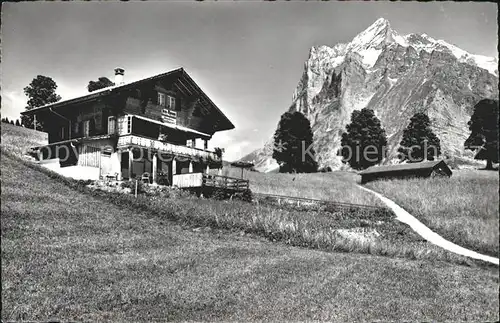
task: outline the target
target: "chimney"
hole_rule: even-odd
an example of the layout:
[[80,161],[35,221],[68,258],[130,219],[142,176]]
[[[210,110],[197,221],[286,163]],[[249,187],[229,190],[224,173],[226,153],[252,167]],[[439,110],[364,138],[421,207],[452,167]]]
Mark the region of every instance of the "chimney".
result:
[[124,79],[124,69],[119,67],[118,67],[114,69],[115,73],[115,80],[114,82],[116,86],[124,84],[123,77]]

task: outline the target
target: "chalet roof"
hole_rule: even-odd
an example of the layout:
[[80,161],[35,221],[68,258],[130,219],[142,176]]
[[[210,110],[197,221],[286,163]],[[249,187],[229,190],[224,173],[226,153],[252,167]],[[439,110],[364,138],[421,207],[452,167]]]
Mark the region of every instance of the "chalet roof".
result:
[[439,165],[444,167],[451,175],[451,171],[443,160],[439,160],[437,161],[429,161],[414,163],[410,163],[393,165],[373,166],[359,173],[361,175],[371,174],[378,173],[388,173],[404,171],[413,170],[423,170],[427,169],[430,170],[435,168]]
[[233,161],[230,165],[234,167],[245,168],[250,168],[254,166],[254,164],[250,162],[238,161],[234,162]]
[[171,75],[176,77],[191,90],[196,92],[212,107],[223,117],[223,126],[221,130],[229,130],[234,128],[233,124],[206,94],[199,87],[182,67],[177,69],[129,83],[112,86],[97,90],[85,95],[79,97],[63,100],[32,109],[21,113],[23,115],[32,115],[43,110],[60,107],[82,102],[89,101],[115,93],[124,90],[129,89],[146,82],[161,79]]

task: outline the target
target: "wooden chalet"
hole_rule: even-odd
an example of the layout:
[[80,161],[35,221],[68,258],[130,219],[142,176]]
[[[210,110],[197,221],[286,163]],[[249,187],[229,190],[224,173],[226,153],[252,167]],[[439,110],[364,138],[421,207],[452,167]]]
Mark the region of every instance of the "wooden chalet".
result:
[[233,129],[234,125],[229,120],[182,68],[127,84],[121,82],[125,71],[118,67],[115,71],[115,86],[98,90],[77,98],[61,101],[23,112],[24,115],[32,115],[38,121],[43,122],[45,130],[48,134],[49,144],[42,147],[35,147],[42,165],[67,176],[80,179],[100,179],[108,177],[124,180],[150,177],[151,183],[156,183],[161,175],[167,184],[188,187],[198,183],[203,174],[208,174],[209,169],[222,168],[221,154],[208,150],[208,142],[216,132]]
[[394,165],[374,166],[367,169],[359,173],[361,176],[361,183],[363,184],[370,181],[381,179],[399,179],[420,177],[427,178],[425,177],[445,176],[449,177],[453,174],[451,170],[443,160],[438,161],[429,161]]

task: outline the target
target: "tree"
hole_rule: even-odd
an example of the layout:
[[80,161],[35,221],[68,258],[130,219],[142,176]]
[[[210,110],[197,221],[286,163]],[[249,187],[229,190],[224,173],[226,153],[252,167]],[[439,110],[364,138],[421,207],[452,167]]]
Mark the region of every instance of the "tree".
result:
[[315,160],[315,152],[312,147],[313,139],[313,135],[309,121],[301,112],[286,112],[281,117],[276,131],[274,135],[274,140],[273,157],[280,166],[280,172],[295,172],[300,173],[304,172],[308,173],[317,171],[317,164]]
[[[62,98],[54,92],[57,88],[57,84],[49,77],[38,75],[28,86],[24,88],[24,92],[28,99],[26,110],[30,110],[34,108],[59,101]],[[29,116],[21,115],[21,121],[22,125],[27,128],[34,128],[33,122],[34,120],[33,116]],[[37,119],[36,130],[43,130],[43,124]]]
[[97,81],[89,81],[89,83],[87,87],[88,91],[91,92],[104,88],[115,85],[115,83],[110,80],[106,77],[99,77]]
[[493,169],[493,163],[497,163],[499,159],[498,143],[499,139],[499,128],[498,124],[499,108],[498,100],[487,99],[483,99],[474,106],[474,111],[468,124],[471,134],[465,142],[465,148],[474,151],[480,150],[476,154],[475,159],[487,161],[486,169]]
[[400,159],[404,161],[414,162],[426,160],[432,160],[441,154],[440,140],[432,131],[430,126],[431,124],[429,117],[424,113],[419,112],[415,114],[410,120],[409,124],[403,132],[403,136],[398,149]]
[[10,120],[10,124],[13,125],[14,125],[14,121],[12,120]]
[[342,162],[347,163],[354,169],[359,170],[367,168],[380,162],[385,156],[387,141],[385,131],[381,126],[380,120],[374,114],[373,110],[365,108],[359,111],[354,110],[351,116],[351,123],[346,126],[346,130],[342,135],[340,152],[343,158]]
[[19,123],[19,119],[16,119],[15,125],[17,126],[21,126],[20,121]]

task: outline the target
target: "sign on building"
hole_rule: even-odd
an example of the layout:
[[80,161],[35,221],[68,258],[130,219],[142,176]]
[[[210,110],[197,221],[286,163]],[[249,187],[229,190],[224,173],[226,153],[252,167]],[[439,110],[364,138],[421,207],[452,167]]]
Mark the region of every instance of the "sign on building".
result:
[[163,122],[168,123],[176,124],[176,111],[170,109],[164,108],[163,107],[161,118]]

